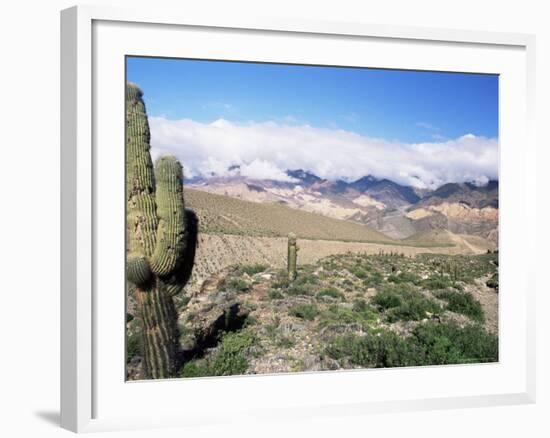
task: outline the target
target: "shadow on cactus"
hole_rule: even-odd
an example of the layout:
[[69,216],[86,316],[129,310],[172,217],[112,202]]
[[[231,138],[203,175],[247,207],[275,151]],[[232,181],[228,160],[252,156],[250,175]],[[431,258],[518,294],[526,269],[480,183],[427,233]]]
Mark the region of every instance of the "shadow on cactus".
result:
[[126,183],[127,217],[127,259],[126,264],[127,280],[135,286],[135,294],[142,330],[142,344],[143,372],[147,378],[155,379],[173,377],[180,366],[181,358],[176,310],[173,297],[181,292],[191,275],[197,242],[198,220],[194,212],[184,208],[183,171],[181,164],[172,156],[163,156],[153,165],[150,153],[150,130],[141,90],[135,85],[128,82],[126,92]]

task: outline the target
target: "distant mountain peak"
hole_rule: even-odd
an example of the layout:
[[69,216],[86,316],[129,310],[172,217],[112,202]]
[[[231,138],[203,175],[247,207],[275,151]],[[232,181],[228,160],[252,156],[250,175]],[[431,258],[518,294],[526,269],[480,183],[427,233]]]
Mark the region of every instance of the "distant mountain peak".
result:
[[366,175],[349,184],[354,189],[360,191],[358,192],[363,192],[373,186],[380,181],[379,180],[379,179],[371,175]]
[[478,208],[482,208],[488,206],[498,207],[498,188],[499,184],[497,180],[489,180],[487,184],[480,186],[470,182],[462,183],[447,183],[439,187],[428,196],[423,199],[423,203],[428,204],[437,203],[441,200],[445,200],[451,202],[461,202]]
[[324,181],[323,179],[312,173],[308,171],[301,169],[297,169],[293,170],[286,170],[286,174],[292,178],[297,179],[308,185],[309,185]]

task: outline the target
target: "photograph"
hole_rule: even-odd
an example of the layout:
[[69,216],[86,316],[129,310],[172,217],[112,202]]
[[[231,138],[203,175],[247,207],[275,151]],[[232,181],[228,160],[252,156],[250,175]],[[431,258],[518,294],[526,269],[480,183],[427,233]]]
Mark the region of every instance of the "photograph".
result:
[[290,373],[333,372],[379,368],[482,364],[499,361],[499,80],[498,74],[388,69],[352,66],[290,64],[216,60],[126,56],[125,99],[126,282],[125,291],[126,363],[126,381]]

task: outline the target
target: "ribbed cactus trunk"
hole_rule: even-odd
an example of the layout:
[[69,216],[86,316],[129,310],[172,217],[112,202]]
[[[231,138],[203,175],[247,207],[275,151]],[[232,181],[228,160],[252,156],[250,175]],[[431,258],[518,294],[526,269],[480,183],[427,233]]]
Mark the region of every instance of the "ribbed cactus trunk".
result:
[[141,320],[143,337],[142,350],[144,373],[147,378],[166,378],[174,376],[179,366],[179,337],[176,311],[173,296],[181,291],[189,278],[193,264],[197,237],[197,217],[184,207],[182,165],[172,156],[161,157],[153,168],[150,152],[150,132],[141,90],[133,84],[128,83],[126,95],[127,135],[126,146],[127,236],[127,278],[135,287],[135,294]]
[[296,234],[292,233],[289,233],[288,238],[288,250],[287,265],[288,277],[290,281],[295,281],[297,274],[297,253],[299,248],[297,244]]
[[142,350],[144,373],[147,378],[156,379],[173,377],[179,367],[179,336],[177,322],[177,314],[172,297],[164,292],[161,285],[157,284],[144,288],[136,288],[135,296],[138,303],[143,330]]

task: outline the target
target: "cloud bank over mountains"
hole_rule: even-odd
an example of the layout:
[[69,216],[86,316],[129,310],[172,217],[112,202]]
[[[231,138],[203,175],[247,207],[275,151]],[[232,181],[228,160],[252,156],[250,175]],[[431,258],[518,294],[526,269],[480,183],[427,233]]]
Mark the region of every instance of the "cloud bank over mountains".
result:
[[490,179],[498,179],[498,139],[480,137],[468,134],[453,140],[424,143],[407,143],[366,137],[349,131],[275,122],[260,122],[236,123],[221,119],[211,123],[202,123],[187,119],[171,120],[161,117],[149,117],[153,159],[164,154],[172,154],[182,161],[187,177],[216,175],[221,176],[230,174],[230,167],[239,165],[241,175],[252,178],[285,181],[292,180],[285,172],[289,169],[305,169],[325,179],[353,181],[366,175],[390,179],[400,184],[423,188],[436,188],[448,182],[465,182],[472,181],[483,184]]

